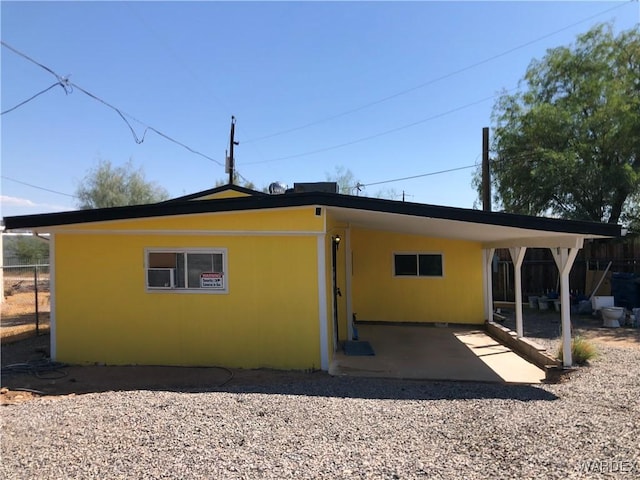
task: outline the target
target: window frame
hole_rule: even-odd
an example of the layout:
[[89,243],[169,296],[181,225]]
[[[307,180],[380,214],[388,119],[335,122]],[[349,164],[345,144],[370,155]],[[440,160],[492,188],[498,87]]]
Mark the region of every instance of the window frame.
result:
[[[400,278],[407,279],[405,278],[430,279],[439,279],[445,277],[445,257],[443,252],[439,251],[394,251],[392,254],[391,264],[392,262],[392,278]],[[439,275],[420,275],[419,265],[419,255],[440,256],[442,273]],[[396,256],[400,256],[415,256],[416,264],[416,274],[396,274]]]
[[[146,293],[166,293],[189,294],[229,294],[228,258],[228,252],[227,248],[217,247],[187,247],[183,248],[167,247],[146,247],[144,250],[144,271],[143,280]],[[214,288],[192,287],[188,287],[188,262],[187,258],[188,254],[201,254],[222,255],[222,262],[223,288],[219,289]],[[185,267],[184,280],[184,287],[177,287],[177,266],[172,275],[174,280],[174,285],[169,287],[153,287],[148,285],[148,274],[149,270],[164,267],[149,267],[149,256],[154,253],[179,254],[184,254]]]

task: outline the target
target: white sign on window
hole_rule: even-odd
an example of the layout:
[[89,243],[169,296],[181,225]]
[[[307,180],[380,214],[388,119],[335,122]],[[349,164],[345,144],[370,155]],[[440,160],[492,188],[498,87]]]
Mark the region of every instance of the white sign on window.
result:
[[223,273],[213,272],[204,272],[200,274],[200,287],[203,288],[220,289],[224,289]]

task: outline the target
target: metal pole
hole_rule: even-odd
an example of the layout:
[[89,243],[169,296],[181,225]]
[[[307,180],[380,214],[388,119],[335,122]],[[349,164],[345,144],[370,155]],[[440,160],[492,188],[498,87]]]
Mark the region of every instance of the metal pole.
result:
[[336,237],[332,237],[331,241],[332,245],[332,273],[333,293],[334,339],[334,350],[337,350],[338,346],[339,338],[339,329],[338,306],[338,301],[339,289],[337,283],[337,255],[338,243]]
[[35,303],[35,309],[36,331],[36,335],[39,335],[39,319],[38,296],[38,274],[37,272],[38,268],[36,265],[34,268],[34,281]]

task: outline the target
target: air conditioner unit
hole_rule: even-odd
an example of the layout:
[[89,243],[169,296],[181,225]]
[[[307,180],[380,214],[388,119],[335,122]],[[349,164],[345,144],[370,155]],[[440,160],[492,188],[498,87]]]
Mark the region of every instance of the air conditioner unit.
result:
[[147,271],[147,285],[149,288],[166,289],[171,289],[175,287],[175,269],[171,268],[149,268]]
[[305,182],[301,183],[294,183],[293,189],[287,190],[287,193],[325,192],[328,193],[339,193],[339,188],[337,182]]

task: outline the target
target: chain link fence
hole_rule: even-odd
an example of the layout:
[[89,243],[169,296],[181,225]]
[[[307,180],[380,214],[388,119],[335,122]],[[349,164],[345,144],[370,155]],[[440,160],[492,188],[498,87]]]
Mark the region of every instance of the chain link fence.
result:
[[3,343],[13,339],[22,338],[29,335],[45,333],[49,330],[50,316],[50,289],[49,264],[30,264],[28,265],[2,265],[3,291],[3,300],[1,306],[0,331]]

